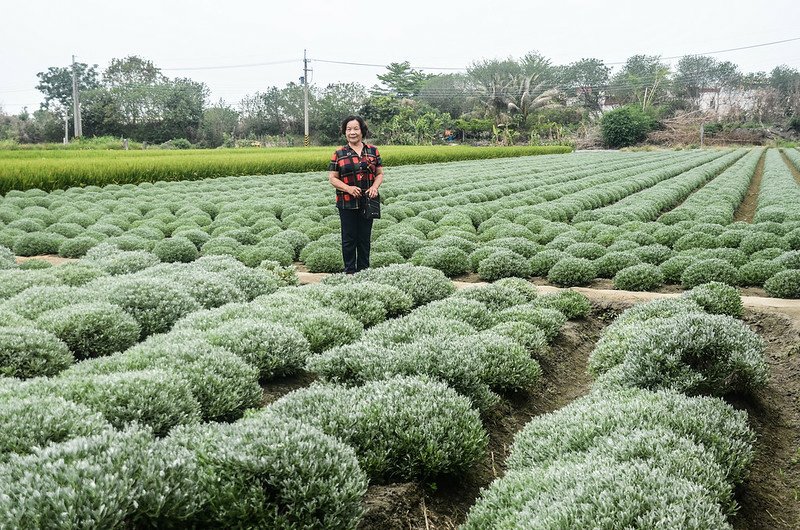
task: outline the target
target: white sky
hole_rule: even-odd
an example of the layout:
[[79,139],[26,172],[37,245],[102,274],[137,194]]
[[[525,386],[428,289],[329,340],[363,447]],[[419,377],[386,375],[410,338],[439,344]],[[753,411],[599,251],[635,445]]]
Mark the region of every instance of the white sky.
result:
[[[44,97],[35,88],[38,73],[52,66],[68,66],[74,53],[79,61],[105,68],[112,59],[136,54],[153,61],[168,77],[188,77],[208,84],[213,102],[221,98],[234,105],[247,94],[295,81],[302,75],[303,48],[308,49],[312,83],[321,86],[336,82],[359,82],[370,88],[384,68],[331,65],[312,61],[318,59],[384,64],[409,60],[413,66],[464,67],[479,59],[519,57],[535,49],[559,65],[590,56],[608,62],[621,62],[633,54],[675,56],[740,47],[800,37],[800,0],[747,1],[739,0],[604,1],[552,0],[542,1],[452,0],[447,2],[406,0],[396,2],[352,0],[348,2],[313,0],[278,1],[222,0],[135,0],[127,3],[113,0],[0,0],[0,104],[7,113],[18,113],[24,105],[33,112]],[[713,55],[738,64],[743,72],[768,71],[781,63],[800,70],[800,39],[787,43]],[[287,64],[208,70],[176,70],[172,69],[274,62],[292,60]]]

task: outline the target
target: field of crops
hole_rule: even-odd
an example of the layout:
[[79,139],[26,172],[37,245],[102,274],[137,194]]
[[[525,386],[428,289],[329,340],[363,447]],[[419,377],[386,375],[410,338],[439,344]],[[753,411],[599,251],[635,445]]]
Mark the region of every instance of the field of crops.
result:
[[[267,175],[290,172],[320,171],[325,169],[334,147],[316,147],[312,148],[294,148],[199,150],[0,150],[0,195],[12,190],[40,189],[49,190],[80,186],[202,179],[236,175]],[[546,154],[571,152],[571,148],[562,146],[495,147],[446,146],[389,146],[380,150],[386,166]]]
[[[373,267],[353,276],[331,275],[318,284],[299,286],[293,262],[318,271],[341,271],[341,251],[332,191],[323,172],[8,193],[0,202],[0,528],[125,528],[129,527],[374,528],[794,528],[800,512],[791,499],[800,489],[796,457],[800,420],[796,407],[800,323],[743,309],[740,288],[800,299],[800,151],[744,149],[646,153],[583,153],[408,166],[387,169],[382,219],[374,224]],[[629,290],[686,289],[681,295],[637,305],[600,303],[568,288],[552,294],[536,282],[568,287],[601,281]],[[15,257],[42,254],[81,258],[58,267],[36,259],[17,264]],[[492,283],[455,290],[452,277]]]

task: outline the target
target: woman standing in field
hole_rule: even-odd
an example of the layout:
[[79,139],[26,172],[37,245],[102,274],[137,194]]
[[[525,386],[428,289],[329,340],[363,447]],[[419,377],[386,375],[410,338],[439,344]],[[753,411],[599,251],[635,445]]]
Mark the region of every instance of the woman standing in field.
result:
[[351,115],[344,119],[341,126],[341,132],[346,136],[347,144],[334,152],[329,165],[329,181],[336,190],[336,202],[341,222],[342,250],[345,273],[352,274],[369,267],[370,242],[373,219],[362,216],[361,205],[367,197],[374,199],[378,197],[378,190],[383,181],[383,170],[381,158],[377,147],[363,143],[368,134],[367,125],[361,117]]

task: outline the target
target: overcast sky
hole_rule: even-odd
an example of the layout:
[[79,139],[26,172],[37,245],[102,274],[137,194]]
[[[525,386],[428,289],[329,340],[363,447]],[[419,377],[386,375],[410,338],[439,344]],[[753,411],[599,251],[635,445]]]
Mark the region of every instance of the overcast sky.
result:
[[[300,79],[304,47],[308,52],[312,83],[321,86],[337,82],[359,82],[370,88],[383,67],[345,66],[314,61],[325,60],[382,64],[407,60],[415,67],[464,68],[477,59],[519,57],[535,49],[558,65],[590,57],[615,64],[635,54],[678,56],[754,45],[800,37],[800,0],[745,1],[741,0],[604,1],[551,0],[536,1],[452,0],[448,2],[409,0],[395,2],[298,0],[286,1],[135,0],[129,3],[110,0],[0,0],[3,21],[0,38],[0,104],[7,113],[18,113],[24,105],[33,112],[44,97],[35,88],[38,73],[52,66],[68,66],[74,53],[80,62],[107,67],[111,59],[135,54],[153,61],[169,77],[188,77],[208,84],[213,102],[221,98],[234,105],[245,95]],[[738,64],[743,72],[768,71],[781,63],[800,70],[800,39],[785,43],[713,55]],[[253,65],[239,68],[211,69],[207,67]]]

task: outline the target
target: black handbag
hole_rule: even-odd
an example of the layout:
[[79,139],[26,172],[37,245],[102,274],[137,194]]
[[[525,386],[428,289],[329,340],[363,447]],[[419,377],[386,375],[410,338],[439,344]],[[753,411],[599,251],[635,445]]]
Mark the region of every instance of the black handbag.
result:
[[360,211],[363,218],[368,219],[378,219],[381,217],[380,208],[380,198],[378,194],[374,199],[369,197],[367,193],[363,191],[360,206]]

